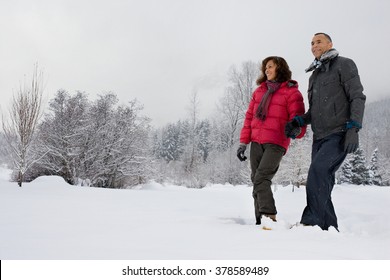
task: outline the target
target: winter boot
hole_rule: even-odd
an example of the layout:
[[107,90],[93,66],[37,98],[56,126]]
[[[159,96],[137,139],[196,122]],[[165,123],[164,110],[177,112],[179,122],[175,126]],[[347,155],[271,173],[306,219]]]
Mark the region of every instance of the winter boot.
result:
[[264,214],[264,216],[269,218],[273,221],[276,222],[277,221],[276,218],[276,214]]

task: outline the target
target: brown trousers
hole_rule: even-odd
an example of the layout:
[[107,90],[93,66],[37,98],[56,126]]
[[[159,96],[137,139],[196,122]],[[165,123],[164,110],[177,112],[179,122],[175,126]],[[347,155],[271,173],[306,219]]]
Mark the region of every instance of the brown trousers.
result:
[[253,193],[256,221],[260,220],[262,214],[269,214],[273,215],[278,213],[277,212],[273,195],[271,188],[272,180],[278,169],[282,158],[286,151],[283,147],[273,144],[260,144],[252,141],[250,151],[251,178],[253,185]]

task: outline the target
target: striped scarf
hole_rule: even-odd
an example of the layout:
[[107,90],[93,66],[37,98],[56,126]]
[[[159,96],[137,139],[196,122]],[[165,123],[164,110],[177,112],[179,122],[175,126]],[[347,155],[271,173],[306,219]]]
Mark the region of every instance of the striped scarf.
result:
[[306,73],[314,70],[320,67],[321,67],[321,65],[326,63],[328,62],[339,55],[339,52],[335,49],[334,48],[329,50],[326,53],[322,54],[319,60],[317,59],[316,58],[306,70],[305,68],[305,71]]
[[268,113],[268,109],[270,102],[272,98],[272,94],[277,91],[280,87],[281,83],[279,82],[271,81],[267,80],[266,83],[268,89],[266,93],[264,94],[256,112],[256,117],[264,121],[266,118]]

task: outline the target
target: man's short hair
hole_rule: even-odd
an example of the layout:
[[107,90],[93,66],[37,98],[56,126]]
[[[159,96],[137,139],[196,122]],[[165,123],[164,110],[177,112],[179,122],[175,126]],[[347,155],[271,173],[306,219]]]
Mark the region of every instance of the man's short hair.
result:
[[315,36],[318,35],[324,35],[331,43],[332,41],[331,37],[327,34],[322,32],[321,32],[317,33],[316,32]]

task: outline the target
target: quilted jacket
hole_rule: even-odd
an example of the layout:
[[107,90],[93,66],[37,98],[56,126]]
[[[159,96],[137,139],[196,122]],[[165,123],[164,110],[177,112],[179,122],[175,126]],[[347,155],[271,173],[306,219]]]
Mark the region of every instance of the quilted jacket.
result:
[[[284,131],[286,123],[294,118],[295,116],[304,114],[305,108],[302,95],[298,88],[298,82],[291,80],[282,83],[279,89],[273,93],[271,99],[268,110],[268,114],[265,120],[261,120],[255,116],[256,112],[264,94],[267,92],[267,87],[264,81],[254,92],[245,116],[244,124],[240,136],[240,143],[248,144],[251,142],[256,142],[262,144],[269,143],[278,145],[285,148],[287,151],[291,139],[286,137]],[[297,138],[303,137],[306,131],[306,126],[304,126]]]

